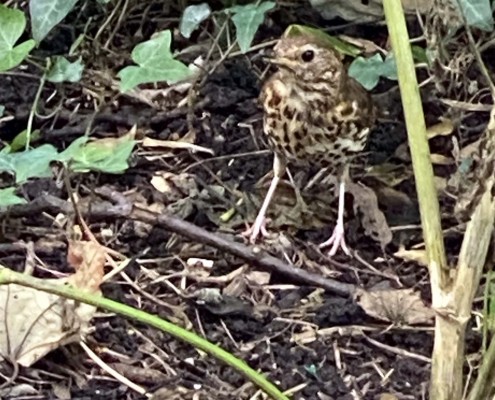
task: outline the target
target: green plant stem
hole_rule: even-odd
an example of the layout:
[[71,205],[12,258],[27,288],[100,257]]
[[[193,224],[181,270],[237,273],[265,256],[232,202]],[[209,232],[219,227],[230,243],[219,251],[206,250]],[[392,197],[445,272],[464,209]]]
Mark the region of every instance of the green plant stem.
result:
[[45,84],[46,78],[46,74],[49,67],[49,62],[47,62],[47,66],[40,79],[40,83],[33,102],[28,119],[26,131],[26,143],[25,150],[28,151],[30,147],[32,128],[34,118],[43,89]]
[[384,0],[383,4],[392,46],[397,65],[400,90],[408,136],[408,140],[410,148],[420,210],[423,233],[429,262],[431,285],[437,285],[442,288],[448,284],[447,264],[442,232],[439,205],[435,186],[425,122],[414,64],[405,18],[400,0]]
[[11,283],[18,284],[78,301],[104,309],[149,325],[161,330],[175,337],[180,340],[184,341],[224,362],[241,373],[275,400],[290,400],[277,387],[270,382],[262,375],[248,366],[245,362],[235,357],[226,351],[191,332],[179,327],[156,316],[98,295],[91,294],[75,288],[63,285],[58,285],[20,273],[15,272],[0,265],[0,284],[7,284]]
[[467,399],[472,400],[486,399],[490,398],[490,393],[492,390],[492,384],[494,380],[495,370],[495,337],[492,337],[490,344],[487,350],[483,355],[483,361],[479,370],[478,371],[478,375],[475,381]]

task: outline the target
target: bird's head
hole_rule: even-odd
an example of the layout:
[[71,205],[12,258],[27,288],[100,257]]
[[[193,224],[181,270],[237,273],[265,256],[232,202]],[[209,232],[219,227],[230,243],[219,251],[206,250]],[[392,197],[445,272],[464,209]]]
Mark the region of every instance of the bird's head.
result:
[[340,86],[345,73],[341,55],[333,48],[326,38],[326,34],[322,32],[306,28],[303,32],[298,31],[291,34],[289,28],[274,48],[274,57],[269,61],[273,64],[287,71],[293,75],[295,79],[305,86],[311,85],[317,87],[326,85],[337,90]]

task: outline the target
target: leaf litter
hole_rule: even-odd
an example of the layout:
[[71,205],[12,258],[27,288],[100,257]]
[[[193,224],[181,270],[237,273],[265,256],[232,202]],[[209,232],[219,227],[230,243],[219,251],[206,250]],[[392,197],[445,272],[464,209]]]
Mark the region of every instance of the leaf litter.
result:
[[[385,389],[402,397],[418,398],[419,389],[427,378],[422,367],[420,372],[404,357],[381,355],[363,346],[356,333],[365,329],[381,331],[390,323],[394,324],[394,338],[402,348],[421,339],[421,349],[428,353],[431,336],[421,338],[419,332],[395,328],[402,324],[429,324],[429,310],[422,308],[420,294],[385,288],[361,297],[366,315],[355,304],[322,291],[315,295],[313,289],[298,286],[266,272],[253,271],[251,266],[225,252],[177,236],[138,221],[106,221],[91,221],[91,226],[112,246],[137,255],[142,247],[150,249],[149,259],[139,260],[126,271],[134,281],[130,287],[111,281],[112,294],[162,313],[162,303],[180,304],[189,316],[179,319],[228,348],[251,353],[244,354],[287,387],[295,387],[294,398],[329,398],[345,396],[353,389],[363,398],[379,396]],[[254,103],[255,87],[266,66],[261,60],[266,49],[252,51],[244,41],[243,50],[250,50],[243,58],[255,79],[249,77],[235,53],[226,52],[224,75],[213,76],[209,61],[201,66],[216,83],[208,87],[209,101],[188,102],[198,87],[191,81],[176,85],[150,84],[132,89],[128,94],[131,100],[162,114],[145,121],[146,137],[139,145],[136,163],[121,177],[87,175],[81,178],[79,196],[109,181],[135,205],[162,213],[173,213],[236,240],[239,226],[248,218],[242,212],[246,207],[241,198],[246,192],[255,202],[259,196],[252,188],[252,182],[269,169],[270,157],[254,155],[236,160],[237,153],[258,150],[250,138],[237,133],[237,126],[246,116],[256,118]],[[311,247],[326,226],[334,222],[335,209],[331,192],[303,194],[309,209],[296,208],[293,187],[288,183],[281,187],[279,200],[272,210],[273,226],[282,232],[280,243],[263,242],[267,251],[299,268],[313,271],[364,287],[376,287],[376,279],[383,279],[383,268],[393,270],[401,285],[423,287],[425,269],[416,267],[424,261],[424,250],[404,250],[416,248],[405,233],[400,230],[400,250],[395,241],[384,250],[382,265],[372,270],[354,260],[322,259]],[[391,223],[387,209],[385,221],[379,208],[393,200],[398,204],[393,213],[401,215],[403,210],[416,208],[412,186],[412,173],[407,146],[403,146],[400,153],[387,155],[385,164],[374,166],[362,177],[364,184],[354,188],[354,213],[360,217],[345,222],[358,251],[368,250],[368,243],[352,230],[359,220],[365,231],[381,244],[389,242]],[[161,338],[155,331],[143,329],[146,344],[135,336],[130,341],[127,328],[118,317],[109,317],[104,326],[95,323],[94,339],[113,357],[165,371],[179,377],[183,370],[174,366],[175,361],[191,360],[199,370],[208,368],[208,379],[203,380],[187,369],[188,387],[208,387],[218,383],[221,388],[239,387],[243,384],[210,361],[194,357],[175,341]],[[210,309],[220,319],[187,304],[182,295],[208,288],[226,303]],[[375,0],[366,5],[362,2],[323,1],[331,12],[352,9],[348,16],[375,18],[373,11],[377,6],[381,14],[381,1]],[[434,152],[446,158],[439,158],[444,181],[452,169],[464,170],[466,160],[459,156],[469,145],[461,136],[456,153],[442,147]],[[202,52],[211,45],[219,13],[214,9],[211,18],[197,26],[194,32]],[[272,39],[281,26],[279,13],[287,11],[281,5],[267,15],[267,23],[259,33],[261,41]],[[177,55],[185,65],[194,66],[198,50],[174,31],[174,46],[186,48]],[[229,314],[237,308],[241,310],[248,304],[269,308],[270,316],[253,325],[248,311],[239,318]],[[290,339],[309,328],[332,331],[326,338],[315,335],[312,343],[305,347]],[[385,35],[374,43],[355,41],[356,45],[365,52],[387,54]],[[390,368],[390,375],[369,368],[365,385],[355,378],[364,372],[362,358],[355,362],[357,353],[365,354],[376,369]],[[227,399],[252,397],[248,390],[228,391]],[[297,232],[298,240],[290,241],[285,234],[310,227],[319,232]],[[126,109],[114,107],[111,118],[126,119]],[[176,381],[169,391],[166,384],[161,384],[167,396],[176,396]],[[433,140],[449,138],[445,129],[433,133]],[[96,123],[94,133],[109,132],[108,125]],[[172,92],[180,87],[188,92],[177,101]],[[87,389],[90,397],[103,387],[99,383]],[[233,210],[231,221],[220,222],[227,210]],[[108,72],[122,67],[120,58],[117,63],[105,67]],[[32,225],[26,221],[28,235],[39,235]],[[378,90],[395,84],[381,79]],[[186,123],[186,113],[192,116],[193,131]],[[112,223],[111,235],[104,236],[105,226]],[[203,391],[188,390],[188,395],[203,396]],[[386,186],[368,185],[368,177]],[[368,256],[377,258],[378,248],[372,243],[374,251]],[[409,307],[416,311],[411,316],[402,312]],[[118,54],[121,49],[109,43],[111,50]],[[224,398],[207,392],[205,398]],[[400,385],[405,380],[411,384],[410,389]],[[310,380],[300,372],[311,371]],[[451,139],[457,139],[457,125]],[[415,374],[403,373],[413,367]],[[118,395],[126,388],[119,384]],[[374,198],[370,188],[376,191],[378,198]],[[416,226],[416,241],[421,235]],[[402,124],[399,116],[393,124]],[[174,320],[177,315],[164,315]],[[242,271],[232,278],[233,271]],[[160,104],[160,96],[167,98]]]
[[[0,350],[1,356],[25,367],[30,366],[51,351],[67,344],[79,341],[87,333],[91,319],[96,311],[95,307],[27,287],[14,284],[0,286]],[[69,244],[67,260],[76,272],[66,278],[46,280],[57,285],[70,285],[94,293],[100,293],[99,287],[103,279],[105,260],[105,252],[101,246],[94,243],[77,241]]]

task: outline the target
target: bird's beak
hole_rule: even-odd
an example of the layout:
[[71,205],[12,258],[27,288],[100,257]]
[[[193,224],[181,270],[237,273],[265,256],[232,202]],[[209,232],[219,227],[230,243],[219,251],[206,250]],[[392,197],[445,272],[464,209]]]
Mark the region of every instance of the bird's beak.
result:
[[295,68],[294,67],[295,62],[287,58],[282,57],[278,57],[276,58],[265,58],[265,62],[266,61],[271,64],[281,67],[291,69]]

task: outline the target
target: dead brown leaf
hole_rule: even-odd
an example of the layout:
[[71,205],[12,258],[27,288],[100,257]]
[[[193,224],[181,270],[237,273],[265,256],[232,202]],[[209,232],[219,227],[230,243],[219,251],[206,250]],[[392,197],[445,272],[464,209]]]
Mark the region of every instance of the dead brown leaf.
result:
[[75,287],[82,289],[88,289],[93,293],[99,292],[99,287],[103,279],[106,253],[103,247],[97,243],[89,241],[71,241],[69,244],[67,259],[69,264],[74,268],[76,272],[66,280]]
[[[0,286],[0,353],[3,357],[17,362],[23,366],[28,367],[52,350],[69,343],[79,341],[84,334],[95,311],[95,307],[34,289],[14,284]],[[47,280],[52,283],[60,285],[70,284],[76,287],[94,292],[98,292],[104,273],[103,269],[105,262],[105,251],[100,245],[90,242],[69,242],[68,261],[77,270],[72,276],[63,279]]]
[[152,186],[161,193],[166,194],[166,201],[170,203],[188,197],[196,196],[199,192],[196,182],[193,175],[186,173],[176,174],[169,172],[160,172],[155,174],[151,180]]
[[367,171],[366,175],[374,178],[387,185],[387,186],[394,187],[398,185],[412,176],[412,169],[403,165],[399,165],[385,162],[387,163],[380,164],[370,167]]
[[411,261],[416,262],[420,265],[426,267],[428,266],[428,261],[427,254],[425,249],[413,250],[406,250],[402,245],[398,251],[394,253],[394,256],[402,259],[406,261]]
[[434,318],[434,314],[433,310],[424,304],[419,294],[412,289],[387,289],[389,290],[361,291],[357,296],[357,302],[369,316],[384,321],[402,325],[427,324],[431,324]]
[[163,140],[150,138],[146,137],[141,143],[142,147],[153,148],[179,149],[190,150],[194,152],[200,152],[209,154],[214,156],[214,151],[208,148],[194,144],[184,140],[176,140],[178,141],[170,140]]
[[359,211],[361,216],[361,221],[365,230],[365,234],[381,244],[382,248],[392,241],[392,234],[385,217],[382,211],[378,207],[377,197],[372,189],[362,184],[348,183],[348,191],[354,196],[354,206],[355,212]]
[[454,125],[452,121],[449,119],[445,119],[440,122],[427,128],[427,135],[428,139],[431,139],[440,136],[446,136],[451,135],[454,129]]

